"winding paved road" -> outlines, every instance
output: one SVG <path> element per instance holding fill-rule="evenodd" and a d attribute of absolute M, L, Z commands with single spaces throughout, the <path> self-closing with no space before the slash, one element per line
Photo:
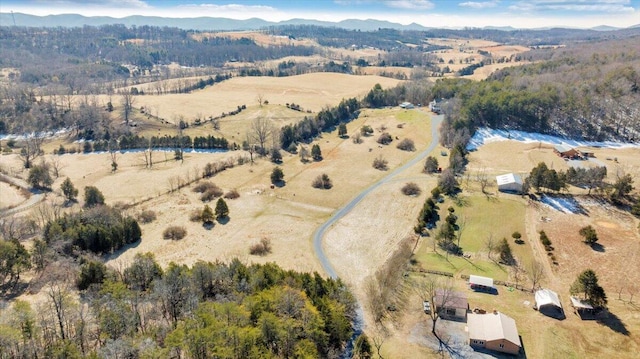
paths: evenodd
<path fill-rule="evenodd" d="M 45 199 L 45 194 L 40 191 L 33 191 L 30 187 L 27 182 L 21 179 L 16 178 L 7 176 L 3 174 L 0 174 L 0 179 L 8 183 L 13 185 L 27 190 L 31 192 L 31 196 L 23 202 L 16 207 L 10 208 L 4 210 L 0 210 L 0 218 L 4 217 L 23 211 L 32 207 L 36 204 Z"/>
<path fill-rule="evenodd" d="M 314 250 L 323 268 L 330 277 L 336 279 L 338 275 L 332 266 L 323 249 L 322 242 L 325 233 L 331 226 L 350 212 L 363 198 L 382 185 L 391 182 L 395 176 L 421 161 L 428 156 L 439 143 L 439 133 L 438 128 L 443 119 L 443 115 L 431 115 L 432 127 L 431 125 L 432 139 L 431 143 L 428 147 L 402 166 L 397 168 L 386 176 L 379 180 L 359 194 L 343 207 L 338 210 L 324 223 L 316 230 L 313 236 L 313 242 Z"/>
<path fill-rule="evenodd" d="M 338 210 L 324 223 L 316 230 L 313 236 L 313 244 L 315 253 L 323 268 L 330 277 L 335 279 L 339 277 L 332 266 L 323 249 L 322 241 L 326 231 L 335 223 L 349 213 L 363 198 L 382 185 L 393 181 L 395 176 L 421 161 L 428 156 L 439 143 L 439 126 L 443 119 L 443 115 L 435 115 L 431 114 L 432 127 L 431 125 L 432 137 L 431 144 L 424 150 L 418 154 L 412 159 L 400 167 L 396 169 L 363 191 L 343 207 Z M 356 318 L 354 318 L 354 333 L 341 357 L 342 358 L 351 358 L 354 342 L 364 329 L 364 315 L 362 307 L 359 303 L 356 309 Z"/>

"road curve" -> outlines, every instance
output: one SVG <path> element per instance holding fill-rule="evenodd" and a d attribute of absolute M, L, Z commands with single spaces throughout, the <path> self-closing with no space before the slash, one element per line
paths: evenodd
<path fill-rule="evenodd" d="M 332 266 L 323 249 L 322 240 L 327 229 L 350 212 L 360 201 L 370 193 L 382 185 L 388 183 L 397 175 L 427 157 L 439 143 L 439 133 L 438 128 L 443 119 L 443 115 L 431 115 L 431 123 L 432 140 L 428 148 L 419 153 L 412 159 L 403 165 L 397 168 L 386 176 L 379 180 L 359 194 L 343 207 L 336 211 L 327 221 L 317 228 L 313 235 L 313 244 L 315 253 L 326 273 L 332 278 L 337 278 L 338 276 L 335 270 Z"/>
<path fill-rule="evenodd" d="M 367 195 L 382 185 L 391 182 L 395 176 L 424 159 L 439 144 L 439 126 L 444 117 L 440 115 L 435 116 L 431 115 L 431 124 L 432 138 L 431 143 L 428 148 L 419 153 L 412 159 L 403 165 L 397 168 L 386 176 L 376 182 L 359 194 L 343 207 L 338 210 L 324 223 L 314 232 L 313 239 L 313 244 L 315 253 L 325 271 L 331 278 L 335 279 L 339 277 L 332 266 L 323 249 L 322 241 L 326 231 L 335 223 L 346 215 Z M 361 303 L 358 303 L 356 310 L 356 317 L 353 324 L 354 328 L 354 332 L 345 349 L 340 358 L 351 358 L 355 341 L 362 332 L 364 328 L 364 314 Z"/>

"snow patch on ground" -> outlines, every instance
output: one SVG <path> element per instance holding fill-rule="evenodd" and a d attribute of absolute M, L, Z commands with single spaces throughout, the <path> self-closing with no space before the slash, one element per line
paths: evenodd
<path fill-rule="evenodd" d="M 515 130 L 500 130 L 483 127 L 478 129 L 467 145 L 467 150 L 471 151 L 476 150 L 481 146 L 485 144 L 499 141 L 512 140 L 527 143 L 536 143 L 540 142 L 555 145 L 567 145 L 573 147 L 594 147 L 621 148 L 640 147 L 640 143 L 628 143 L 608 141 L 599 142 L 595 141 L 586 141 L 570 139 L 551 135 L 537 133 L 533 133 Z"/>
<path fill-rule="evenodd" d="M 582 214 L 585 212 L 583 207 L 578 202 L 575 198 L 571 197 L 558 197 L 546 195 L 542 195 L 540 198 L 540 202 L 556 210 L 564 213 L 577 214 Z"/>

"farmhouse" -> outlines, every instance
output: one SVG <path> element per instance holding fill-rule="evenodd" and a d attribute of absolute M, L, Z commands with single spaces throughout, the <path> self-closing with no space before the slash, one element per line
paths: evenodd
<path fill-rule="evenodd" d="M 473 275 L 470 275 L 469 280 L 469 285 L 472 290 L 480 291 L 493 292 L 495 291 L 495 289 L 492 278 L 485 277 Z"/>
<path fill-rule="evenodd" d="M 472 313 L 468 315 L 468 320 L 467 325 L 469 336 L 469 344 L 473 347 L 485 348 L 490 350 L 517 355 L 521 348 L 521 344 L 515 320 L 508 316 L 502 313 L 494 311 L 493 313 L 485 314 L 478 314 Z"/>
<path fill-rule="evenodd" d="M 400 104 L 400 107 L 404 109 L 413 109 L 414 107 L 414 105 L 412 103 L 408 102 L 404 102 Z"/>
<path fill-rule="evenodd" d="M 563 317 L 563 312 L 562 305 L 560 301 L 559 296 L 555 292 L 548 289 L 541 289 L 536 291 L 534 295 L 535 299 L 536 307 L 538 311 L 548 316 L 555 317 Z"/>
<path fill-rule="evenodd" d="M 441 107 L 440 105 L 443 101 L 443 99 L 435 99 L 429 103 L 429 109 L 433 112 L 439 114 L 441 111 Z"/>
<path fill-rule="evenodd" d="M 554 146 L 554 152 L 560 156 L 560 157 L 570 159 L 575 159 L 582 158 L 585 156 L 579 150 L 569 146 L 565 145 L 558 145 Z"/>
<path fill-rule="evenodd" d="M 460 292 L 448 291 L 437 289 L 435 297 L 433 298 L 434 310 L 436 310 L 441 318 L 451 320 L 455 320 L 466 321 L 469 308 L 468 301 L 466 295 Z"/>
<path fill-rule="evenodd" d="M 497 186 L 498 184 L 498 190 L 502 192 L 521 193 L 523 189 L 523 182 L 521 176 L 513 173 L 509 173 L 502 175 L 496 176 Z"/>

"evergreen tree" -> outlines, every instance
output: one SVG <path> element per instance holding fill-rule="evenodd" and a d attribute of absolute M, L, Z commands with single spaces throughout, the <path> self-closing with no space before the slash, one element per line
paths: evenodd
<path fill-rule="evenodd" d="M 322 155 L 320 147 L 318 144 L 314 144 L 312 147 L 311 151 L 311 155 L 312 157 L 315 161 L 319 161 L 322 160 Z"/>
<path fill-rule="evenodd" d="M 272 171 L 270 178 L 272 183 L 275 184 L 281 183 L 283 181 L 284 175 L 283 170 L 279 167 L 274 167 L 274 169 Z"/>
<path fill-rule="evenodd" d="M 209 205 L 205 205 L 201 215 L 202 222 L 205 224 L 212 223 L 214 218 L 214 214 L 213 211 Z"/>
<path fill-rule="evenodd" d="M 573 295 L 581 293 L 583 294 L 588 302 L 595 307 L 605 307 L 607 303 L 607 298 L 604 289 L 599 285 L 597 276 L 593 270 L 587 269 L 579 275 L 571 286 L 570 291 Z"/>
<path fill-rule="evenodd" d="M 77 198 L 78 192 L 78 188 L 77 190 L 71 181 L 68 177 L 63 182 L 61 185 L 61 189 L 66 199 L 70 202 L 75 202 Z"/>
<path fill-rule="evenodd" d="M 347 134 L 347 129 L 346 124 L 342 123 L 341 123 L 338 128 L 338 136 L 341 137 L 345 137 Z"/>
<path fill-rule="evenodd" d="M 501 261 L 509 265 L 513 264 L 514 262 L 514 258 L 512 253 L 511 248 L 506 238 L 503 238 L 498 245 L 497 250 L 500 256 Z"/>
<path fill-rule="evenodd" d="M 43 165 L 33 166 L 29 169 L 28 182 L 32 187 L 37 188 L 47 189 L 52 185 L 53 181 L 49 172 L 49 168 L 46 165 L 42 164 Z"/>
<path fill-rule="evenodd" d="M 229 213 L 229 209 L 226 203 L 223 198 L 219 198 L 216 204 L 215 213 L 216 218 L 219 219 L 228 217 Z"/>
<path fill-rule="evenodd" d="M 584 242 L 592 246 L 596 243 L 599 239 L 595 230 L 591 225 L 589 225 L 580 229 L 579 234 L 584 237 Z"/>
<path fill-rule="evenodd" d="M 99 205 L 104 205 L 104 196 L 98 188 L 94 186 L 87 186 L 84 191 L 84 195 L 85 201 L 84 207 L 88 208 L 93 207 Z"/>

